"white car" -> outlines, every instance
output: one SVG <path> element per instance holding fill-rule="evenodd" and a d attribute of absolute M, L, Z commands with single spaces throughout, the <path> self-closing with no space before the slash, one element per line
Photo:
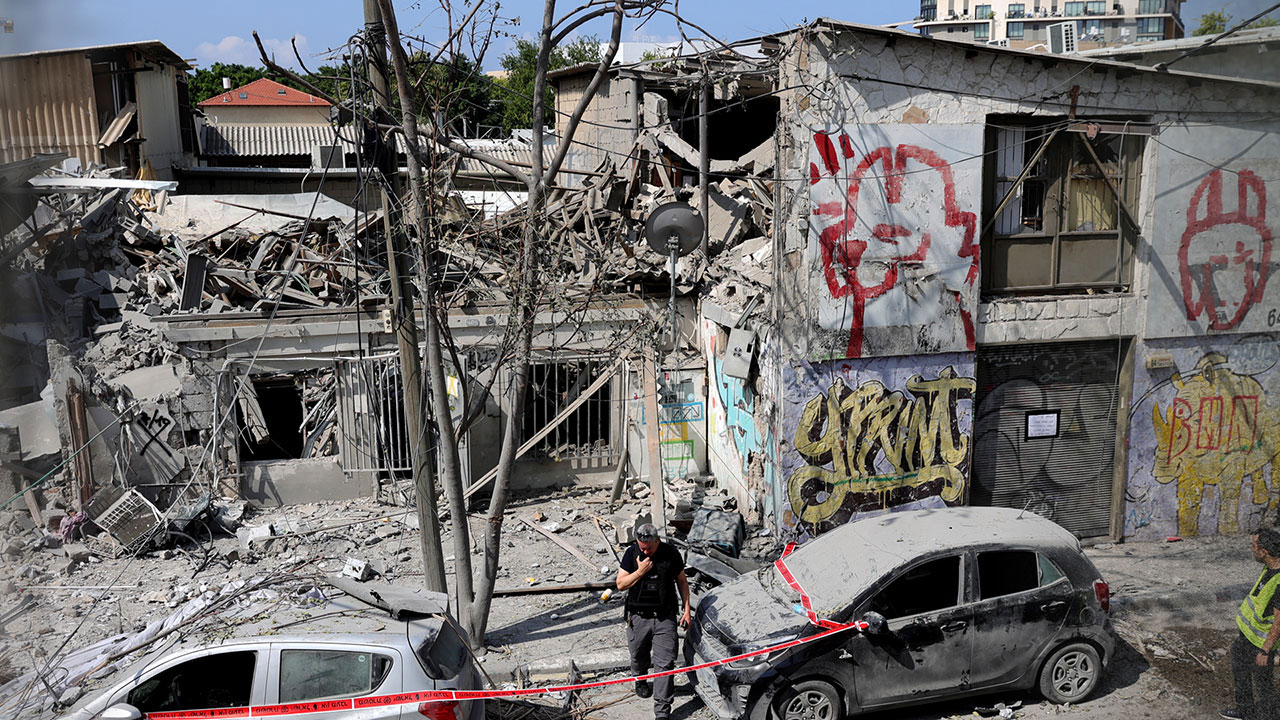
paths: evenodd
<path fill-rule="evenodd" d="M 323 718 L 372 720 L 425 717 L 431 720 L 484 720 L 484 700 L 414 701 L 413 692 L 481 689 L 481 679 L 462 630 L 444 610 L 427 616 L 397 607 L 390 614 L 344 596 L 328 602 L 321 613 L 280 630 L 290 633 L 231 639 L 214 644 L 179 647 L 129 670 L 129 677 L 91 699 L 69 716 L 75 720 L 98 718 L 113 720 L 227 718 L 275 715 L 324 713 Z"/>

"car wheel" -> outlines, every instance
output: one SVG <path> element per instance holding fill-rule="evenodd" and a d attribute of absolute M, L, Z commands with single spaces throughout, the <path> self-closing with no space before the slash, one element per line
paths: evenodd
<path fill-rule="evenodd" d="M 774 720 L 840 720 L 843 716 L 843 708 L 840 695 L 832 685 L 825 681 L 812 679 L 800 682 L 783 690 L 774 704 Z"/>
<path fill-rule="evenodd" d="M 1102 669 L 1098 653 L 1093 646 L 1082 643 L 1073 643 L 1060 648 L 1051 655 L 1042 668 L 1039 683 L 1041 694 L 1047 699 L 1057 704 L 1078 703 L 1090 695 L 1098 685 Z"/>

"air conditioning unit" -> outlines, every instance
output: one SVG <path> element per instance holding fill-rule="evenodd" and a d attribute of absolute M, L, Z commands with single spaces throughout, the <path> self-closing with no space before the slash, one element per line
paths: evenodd
<path fill-rule="evenodd" d="M 321 169 L 327 167 L 330 169 L 338 169 L 344 167 L 345 157 L 342 146 L 338 145 L 318 145 L 312 147 L 311 156 L 311 165 L 313 169 Z"/>
<path fill-rule="evenodd" d="M 1009 39 L 1005 38 L 1002 39 L 988 40 L 986 44 L 993 46 L 1003 47 L 1007 48 L 1010 46 Z"/>
<path fill-rule="evenodd" d="M 1050 52 L 1058 54 L 1077 52 L 1077 43 L 1075 22 L 1069 21 L 1050 25 L 1047 27 Z"/>

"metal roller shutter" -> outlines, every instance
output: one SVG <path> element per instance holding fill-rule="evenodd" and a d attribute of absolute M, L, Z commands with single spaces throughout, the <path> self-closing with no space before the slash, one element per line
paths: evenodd
<path fill-rule="evenodd" d="M 977 391 L 975 408 L 973 477 L 970 501 L 974 505 L 1024 508 L 1054 520 L 1081 538 L 1107 535 L 1110 529 L 1119 373 L 1122 349 L 1120 340 L 982 347 L 977 352 Z"/>

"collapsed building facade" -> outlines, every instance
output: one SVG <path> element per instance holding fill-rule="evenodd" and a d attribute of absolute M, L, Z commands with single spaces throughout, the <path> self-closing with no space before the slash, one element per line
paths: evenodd
<path fill-rule="evenodd" d="M 1233 531 L 1255 526 L 1280 495 L 1272 479 L 1280 398 L 1275 326 L 1267 197 L 1280 171 L 1275 115 L 1280 86 L 968 44 L 822 20 L 796 30 L 739 44 L 736 50 L 614 69 L 589 109 L 548 209 L 543 244 L 555 258 L 538 317 L 531 391 L 524 412 L 516 486 L 652 477 L 713 479 L 749 518 L 785 539 L 804 539 L 869 513 L 960 504 L 1014 506 L 1046 515 L 1082 537 L 1146 538 Z M 114 195 L 51 203 L 50 219 L 14 241 L 32 247 L 10 272 L 28 314 L 6 318 L 9 329 L 78 305 L 85 319 L 54 342 L 27 342 L 49 354 L 0 422 L 19 429 L 20 462 L 36 477 L 75 455 L 63 472 L 78 502 L 124 546 L 144 535 L 163 513 L 182 518 L 222 495 L 270 505 L 377 494 L 391 502 L 409 502 L 413 492 L 399 366 L 386 311 L 390 289 L 375 198 L 352 195 L 349 206 L 313 193 L 288 196 L 156 195 L 116 177 Z M 501 247 L 474 241 L 473 223 L 516 226 L 520 210 L 503 205 L 478 214 L 464 192 L 511 194 L 511 179 L 461 163 L 467 182 L 452 209 L 459 240 L 441 246 L 454 350 L 448 387 L 458 415 L 477 410 L 463 441 L 464 475 L 477 493 L 496 465 L 509 381 L 501 338 L 511 300 Z M 671 264 L 644 243 L 645 218 L 668 200 L 700 207 L 707 231 L 699 248 Z M 560 109 L 571 108 L 589 79 L 585 67 L 554 73 Z M 656 484 L 654 512 L 675 523 L 688 513 Z"/>

